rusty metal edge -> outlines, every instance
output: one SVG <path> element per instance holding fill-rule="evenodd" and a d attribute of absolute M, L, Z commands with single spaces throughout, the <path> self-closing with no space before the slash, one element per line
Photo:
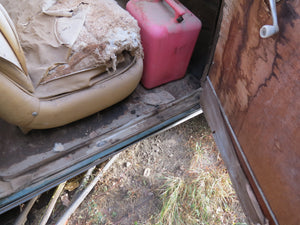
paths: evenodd
<path fill-rule="evenodd" d="M 156 134 L 160 131 L 170 127 L 172 124 L 179 123 L 187 118 L 191 119 L 192 118 L 202 113 L 202 110 L 199 105 L 198 105 L 188 110 L 170 118 L 163 122 L 134 136 L 103 151 L 87 159 L 82 162 L 72 166 L 65 171 L 58 175 L 49 177 L 43 181 L 33 184 L 26 188 L 16 193 L 6 197 L 0 199 L 0 214 L 4 213 L 20 204 L 25 202 L 42 193 L 55 187 L 61 183 L 84 172 L 90 168 L 101 163 L 116 154 L 125 149 L 136 142 L 155 134 Z"/>
<path fill-rule="evenodd" d="M 233 141 L 234 142 L 243 156 L 243 157 L 257 188 L 258 189 L 269 212 L 274 223 L 277 225 L 279 224 L 273 212 L 256 179 L 237 139 L 232 129 L 210 81 L 208 77 L 204 84 L 200 99 L 200 102 L 204 111 L 205 116 L 212 131 L 215 140 L 223 160 L 227 168 L 233 184 L 244 211 L 250 221 L 255 224 L 268 224 L 268 220 L 263 213 L 260 207 L 260 205 L 242 168 L 234 147 Z M 234 140 L 229 137 L 232 136 Z"/>

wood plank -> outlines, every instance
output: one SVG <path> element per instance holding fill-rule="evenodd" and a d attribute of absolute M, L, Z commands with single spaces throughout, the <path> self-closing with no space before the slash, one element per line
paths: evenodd
<path fill-rule="evenodd" d="M 281 1 L 277 6 L 279 24 L 280 30 L 279 34 L 267 39 L 260 39 L 259 30 L 262 25 L 272 23 L 270 10 L 267 1 L 235 1 L 225 0 L 222 25 L 213 63 L 209 76 L 223 108 L 241 148 L 238 154 L 243 162 L 242 154 L 246 157 L 254 175 L 251 179 L 254 186 L 253 179 L 256 179 L 277 219 L 280 224 L 300 224 L 300 141 L 300 56 L 299 52 L 300 46 L 299 32 L 300 28 L 300 1 Z"/>

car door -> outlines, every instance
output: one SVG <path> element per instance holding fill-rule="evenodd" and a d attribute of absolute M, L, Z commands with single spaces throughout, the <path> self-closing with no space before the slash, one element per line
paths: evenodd
<path fill-rule="evenodd" d="M 299 1 L 280 1 L 277 5 L 279 32 L 268 38 L 261 38 L 259 33 L 262 26 L 266 24 L 272 24 L 272 17 L 269 2 L 265 0 L 250 1 L 246 0 L 237 1 L 225 0 L 222 7 L 222 14 L 219 20 L 219 34 L 216 38 L 217 43 L 211 66 L 204 81 L 202 96 L 202 104 L 207 119 L 213 131 L 217 144 L 230 173 L 234 185 L 246 214 L 254 223 L 267 224 L 300 224 L 300 218 L 300 88 L 300 50 L 300 5 Z"/>

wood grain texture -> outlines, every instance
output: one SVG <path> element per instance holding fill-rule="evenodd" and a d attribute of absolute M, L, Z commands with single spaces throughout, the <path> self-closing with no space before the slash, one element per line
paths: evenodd
<path fill-rule="evenodd" d="M 252 1 L 245 0 L 238 1 L 225 0 L 222 25 L 213 63 L 209 76 L 236 136 L 260 186 L 280 224 L 300 224 L 300 218 L 300 79 L 300 2 L 289 0 L 281 1 L 277 6 L 278 17 L 280 30 L 279 34 L 267 39 L 260 39 L 259 34 L 259 28 L 265 24 L 272 24 L 271 15 L 267 1 L 262 0 Z"/>

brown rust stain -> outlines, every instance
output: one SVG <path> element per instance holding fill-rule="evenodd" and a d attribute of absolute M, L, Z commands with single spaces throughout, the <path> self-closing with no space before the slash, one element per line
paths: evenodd
<path fill-rule="evenodd" d="M 300 196 L 299 192 L 300 188 L 300 112 L 300 41 L 299 37 L 300 25 L 300 6 L 299 1 L 286 0 L 277 4 L 278 16 L 280 30 L 279 34 L 267 39 L 260 39 L 259 30 L 262 25 L 272 23 L 271 15 L 267 4 L 263 1 L 225 1 L 226 6 L 219 40 L 214 58 L 214 62 L 209 75 L 217 94 L 236 135 L 259 183 L 280 224 L 300 224 Z"/>

